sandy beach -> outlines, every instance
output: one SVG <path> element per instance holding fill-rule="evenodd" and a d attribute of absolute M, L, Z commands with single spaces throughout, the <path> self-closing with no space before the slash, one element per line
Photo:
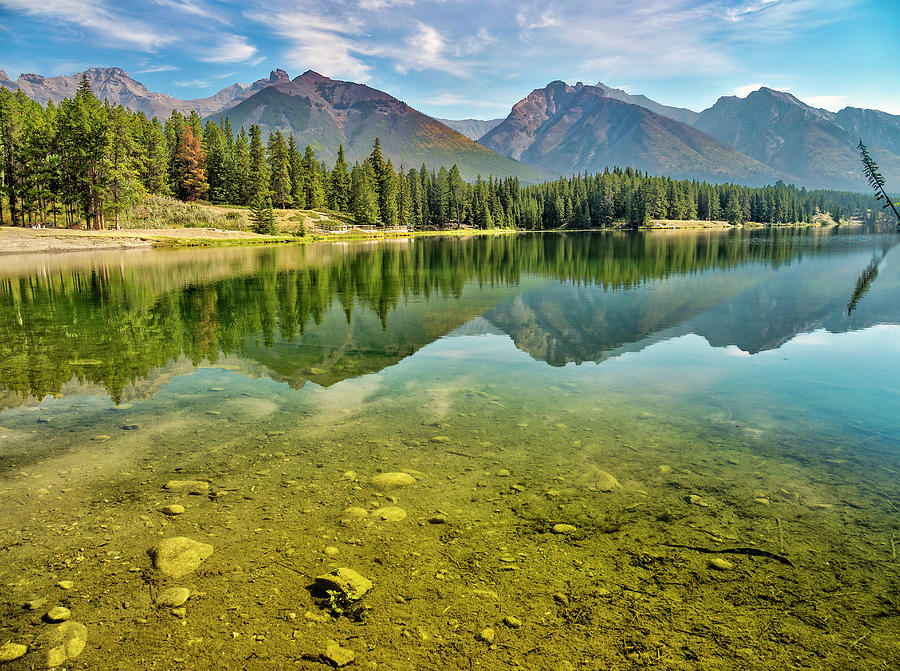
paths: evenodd
<path fill-rule="evenodd" d="M 34 253 L 41 252 L 65 252 L 89 250 L 141 248 L 163 245 L 199 243 L 204 240 L 239 240 L 243 241 L 260 240 L 272 241 L 268 237 L 245 231 L 228 231 L 204 228 L 103 230 L 47 229 L 37 229 L 13 227 L 0 227 L 0 254 Z"/>

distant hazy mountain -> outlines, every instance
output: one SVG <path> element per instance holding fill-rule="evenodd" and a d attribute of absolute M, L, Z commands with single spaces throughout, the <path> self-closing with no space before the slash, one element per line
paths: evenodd
<path fill-rule="evenodd" d="M 597 82 L 596 87 L 602 90 L 606 96 L 625 102 L 643 107 L 656 113 L 676 120 L 686 124 L 691 125 L 698 119 L 699 113 L 689 109 L 664 105 L 650 99 L 643 95 L 632 95 L 627 93 L 623 90 L 610 87 L 601 82 Z"/>
<path fill-rule="evenodd" d="M 860 134 L 869 143 L 872 154 L 890 183 L 900 185 L 900 118 L 881 112 L 848 108 L 837 114 L 808 106 L 790 94 L 763 87 L 743 98 L 731 96 L 721 98 L 711 107 L 701 112 L 694 127 L 725 142 L 748 155 L 778 170 L 793 176 L 808 186 L 863 190 L 867 188 L 856 149 Z"/>
<path fill-rule="evenodd" d="M 181 100 L 170 95 L 151 91 L 120 68 L 94 68 L 69 76 L 44 77 L 36 74 L 22 74 L 13 82 L 4 71 L 0 71 L 0 86 L 14 90 L 20 89 L 29 97 L 45 105 L 50 99 L 56 104 L 64 98 L 73 98 L 84 74 L 87 78 L 95 95 L 99 98 L 142 112 L 149 116 L 168 117 L 174 108 L 185 114 L 195 109 L 202 117 L 214 113 L 247 97 L 273 83 L 290 80 L 287 73 L 279 69 L 272 72 L 269 78 L 260 79 L 252 84 L 234 84 L 207 98 L 188 100 Z"/>
<path fill-rule="evenodd" d="M 548 178 L 547 171 L 511 160 L 492 151 L 386 93 L 362 84 L 333 80 L 311 70 L 294 79 L 272 84 L 231 108 L 210 117 L 217 120 L 227 117 L 235 130 L 255 123 L 262 127 L 264 135 L 277 130 L 293 133 L 300 147 L 309 143 L 316 150 L 319 157 L 329 163 L 333 162 L 339 144 L 343 144 L 348 161 L 360 160 L 370 155 L 375 137 L 380 137 L 384 155 L 391 159 L 395 167 L 417 168 L 424 164 L 435 168 L 457 164 L 463 177 L 472 180 L 476 175 L 517 176 L 528 182 L 536 182 Z"/>
<path fill-rule="evenodd" d="M 503 118 L 488 120 L 472 119 L 452 120 L 436 118 L 436 120 L 461 133 L 467 137 L 476 141 L 502 122 Z"/>
<path fill-rule="evenodd" d="M 630 166 L 656 174 L 752 184 L 771 182 L 779 178 L 781 174 L 718 140 L 674 119 L 606 95 L 608 89 L 580 84 L 570 86 L 556 80 L 543 89 L 537 89 L 515 105 L 507 118 L 480 140 L 482 144 L 506 156 L 565 174 L 602 171 L 607 166 Z"/>
<path fill-rule="evenodd" d="M 877 110 L 846 107 L 832 116 L 834 122 L 846 131 L 854 138 L 860 138 L 869 145 L 871 149 L 888 151 L 900 157 L 900 116 L 890 114 Z"/>

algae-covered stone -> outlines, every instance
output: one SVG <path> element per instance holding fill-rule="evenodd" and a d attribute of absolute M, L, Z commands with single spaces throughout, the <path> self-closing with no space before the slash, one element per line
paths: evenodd
<path fill-rule="evenodd" d="M 392 489 L 415 484 L 415 478 L 409 474 L 404 472 L 390 472 L 388 473 L 381 473 L 374 476 L 371 479 L 372 484 L 381 489 Z"/>
<path fill-rule="evenodd" d="M 719 557 L 715 557 L 708 560 L 708 565 L 712 568 L 722 571 L 727 571 L 734 568 L 734 564 L 726 559 Z"/>
<path fill-rule="evenodd" d="M 56 623 L 68 620 L 71 616 L 71 612 L 68 608 L 61 606 L 57 606 L 52 608 L 45 614 L 44 618 L 46 621 Z"/>
<path fill-rule="evenodd" d="M 553 533 L 563 535 L 575 533 L 577 529 L 574 525 L 562 523 L 558 524 L 555 524 L 552 528 Z"/>
<path fill-rule="evenodd" d="M 0 663 L 5 663 L 13 661 L 20 658 L 26 654 L 28 650 L 27 645 L 12 642 L 8 642 L 0 646 Z"/>
<path fill-rule="evenodd" d="M 209 483 L 205 481 L 195 480 L 169 480 L 164 487 L 164 489 L 172 491 L 180 491 L 190 493 L 206 493 L 209 489 Z"/>
<path fill-rule="evenodd" d="M 191 593 L 189 589 L 181 587 L 171 587 L 161 592 L 156 599 L 157 604 L 163 607 L 176 608 L 183 605 L 188 599 Z"/>
<path fill-rule="evenodd" d="M 317 587 L 323 591 L 327 591 L 331 590 L 340 592 L 347 598 L 351 600 L 358 600 L 373 587 L 373 583 L 353 569 L 341 567 L 329 573 L 319 576 L 315 579 Z"/>
<path fill-rule="evenodd" d="M 355 658 L 355 653 L 350 649 L 342 647 L 335 641 L 329 639 L 326 643 L 326 647 L 324 652 L 321 657 L 335 667 L 342 667 L 351 663 Z"/>
<path fill-rule="evenodd" d="M 373 511 L 372 515 L 377 518 L 386 521 L 394 522 L 401 521 L 407 517 L 406 511 L 402 508 L 398 506 L 384 506 Z"/>
<path fill-rule="evenodd" d="M 621 485 L 617 479 L 613 475 L 606 471 L 598 468 L 594 473 L 595 479 L 595 485 L 598 490 L 602 492 L 612 492 L 621 489 Z"/>
<path fill-rule="evenodd" d="M 84 649 L 87 639 L 87 627 L 81 623 L 69 620 L 59 625 L 49 632 L 48 639 L 48 648 L 46 654 L 46 666 L 51 668 L 59 666 L 78 657 Z"/>
<path fill-rule="evenodd" d="M 358 506 L 350 506 L 343 511 L 348 517 L 360 519 L 363 518 L 368 517 L 369 513 L 366 509 Z"/>
<path fill-rule="evenodd" d="M 186 537 L 173 537 L 161 541 L 151 552 L 155 567 L 164 574 L 177 579 L 197 569 L 201 563 L 213 553 L 214 549 L 212 545 L 196 541 Z"/>
<path fill-rule="evenodd" d="M 179 504 L 170 504 L 160 508 L 160 512 L 168 516 L 175 516 L 185 513 L 185 507 Z"/>

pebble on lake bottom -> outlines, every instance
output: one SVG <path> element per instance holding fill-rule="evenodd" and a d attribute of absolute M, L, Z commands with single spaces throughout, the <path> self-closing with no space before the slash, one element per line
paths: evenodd
<path fill-rule="evenodd" d="M 722 571 L 726 571 L 734 568 L 735 565 L 731 562 L 723 558 L 719 557 L 715 557 L 708 560 L 708 565 L 712 568 Z"/>
<path fill-rule="evenodd" d="M 71 617 L 71 612 L 67 607 L 57 606 L 52 608 L 45 614 L 44 618 L 46 621 L 54 623 L 63 622 L 67 620 Z"/>
<path fill-rule="evenodd" d="M 20 658 L 26 654 L 29 648 L 25 645 L 12 642 L 8 642 L 0 646 L 0 663 L 5 663 L 13 661 Z"/>
<path fill-rule="evenodd" d="M 176 608 L 183 605 L 188 599 L 191 593 L 189 589 L 181 587 L 171 587 L 161 592 L 157 597 L 156 601 L 159 606 L 172 608 Z"/>

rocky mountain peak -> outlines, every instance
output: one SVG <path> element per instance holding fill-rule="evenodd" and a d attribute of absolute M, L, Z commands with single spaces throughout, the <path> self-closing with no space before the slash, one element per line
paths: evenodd
<path fill-rule="evenodd" d="M 320 74 L 312 70 L 308 70 L 293 81 L 296 81 L 297 79 L 311 84 L 315 84 L 328 81 L 331 81 L 330 78 Z"/>
<path fill-rule="evenodd" d="M 45 79 L 43 76 L 37 74 L 31 73 L 25 73 L 20 75 L 19 79 L 32 84 L 40 84 L 44 83 Z"/>
<path fill-rule="evenodd" d="M 0 70 L 0 81 L 11 81 L 9 77 L 6 72 L 1 69 Z"/>
<path fill-rule="evenodd" d="M 290 78 L 287 72 L 282 69 L 278 68 L 270 72 L 269 81 L 271 83 L 275 83 L 281 81 L 289 81 Z"/>

